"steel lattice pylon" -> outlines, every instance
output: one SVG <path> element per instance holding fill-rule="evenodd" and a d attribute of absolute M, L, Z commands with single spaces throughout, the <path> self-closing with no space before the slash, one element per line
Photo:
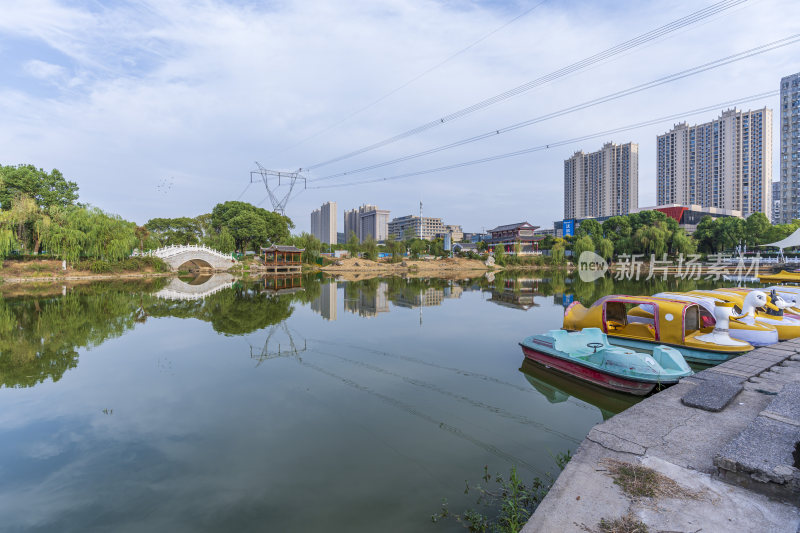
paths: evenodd
<path fill-rule="evenodd" d="M 265 168 L 256 161 L 258 169 L 250 172 L 250 178 L 252 183 L 260 179 L 263 183 L 268 193 L 274 211 L 279 213 L 285 215 L 286 206 L 296 185 L 298 180 L 303 180 L 303 190 L 306 186 L 306 178 L 300 174 L 302 169 L 292 172 L 279 171 L 269 170 Z M 284 186 L 288 189 L 284 195 L 279 195 L 278 190 L 280 186 Z"/>

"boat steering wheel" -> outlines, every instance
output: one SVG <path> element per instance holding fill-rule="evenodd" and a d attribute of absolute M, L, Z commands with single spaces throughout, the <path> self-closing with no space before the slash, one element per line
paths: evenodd
<path fill-rule="evenodd" d="M 597 353 L 596 352 L 598 348 L 602 348 L 605 344 L 598 342 L 591 342 L 586 344 L 587 347 L 593 348 L 593 353 Z"/>

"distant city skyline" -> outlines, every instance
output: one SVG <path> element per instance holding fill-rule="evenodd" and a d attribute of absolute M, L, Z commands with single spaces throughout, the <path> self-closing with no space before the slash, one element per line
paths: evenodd
<path fill-rule="evenodd" d="M 80 200 L 141 224 L 154 217 L 198 216 L 227 200 L 242 200 L 270 209 L 264 185 L 248 183 L 256 161 L 272 170 L 304 170 L 309 188 L 295 190 L 285 212 L 296 224 L 295 232 L 310 231 L 310 212 L 328 200 L 343 208 L 371 202 L 398 214 L 415 213 L 421 199 L 427 212 L 472 232 L 521 220 L 546 227 L 563 217 L 563 162 L 578 150 L 592 151 L 604 142 L 639 144 L 639 205 L 656 205 L 656 138 L 681 120 L 693 125 L 713 121 L 734 100 L 778 89 L 780 79 L 800 71 L 800 43 L 559 116 L 557 112 L 797 33 L 793 0 L 747 2 L 621 54 L 465 116 L 444 120 L 448 114 L 542 77 L 713 4 L 680 0 L 672 3 L 538 2 L 437 3 L 420 0 L 394 0 L 377 8 L 373 2 L 286 2 L 265 5 L 218 0 L 205 3 L 130 1 L 101 4 L 48 0 L 38 2 L 6 1 L 0 21 L 0 139 L 2 164 L 30 163 L 48 169 L 57 168 L 80 186 Z M 741 109 L 775 109 L 772 131 L 774 174 L 780 167 L 779 95 L 773 94 L 735 105 Z M 364 172 L 354 171 L 497 130 L 497 135 Z M 338 159 L 418 126 L 442 120 L 437 127 L 344 159 Z M 450 166 L 450 170 L 342 188 L 313 189 L 361 179 L 380 179 Z M 533 148 L 542 148 L 522 155 L 459 168 L 460 163 Z M 613 129 L 662 117 L 667 119 L 615 134 Z M 503 127 L 538 117 L 531 125 L 500 133 Z M 166 178 L 172 187 L 158 187 Z"/>

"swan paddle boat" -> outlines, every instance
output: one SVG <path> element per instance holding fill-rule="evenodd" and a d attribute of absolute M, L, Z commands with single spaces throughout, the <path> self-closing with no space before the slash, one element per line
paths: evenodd
<path fill-rule="evenodd" d="M 796 319 L 800 319 L 800 287 L 786 286 L 773 286 L 762 289 L 756 289 L 740 287 L 720 289 L 718 290 L 729 292 L 736 292 L 742 294 L 746 294 L 754 290 L 761 290 L 767 294 L 769 300 L 766 312 L 772 315 L 780 315 L 783 310 L 782 316 L 786 316 Z"/>
<path fill-rule="evenodd" d="M 734 304 L 734 313 L 740 313 L 733 315 L 734 321 L 747 324 L 762 324 L 775 327 L 778 333 L 779 340 L 788 340 L 800 337 L 800 320 L 784 316 L 774 304 L 770 304 L 766 295 L 763 291 L 757 290 L 750 291 L 745 294 L 716 289 L 709 291 L 691 291 L 687 294 L 703 295 Z"/>
<path fill-rule="evenodd" d="M 563 329 L 577 331 L 592 327 L 599 328 L 610 337 L 613 344 L 651 352 L 654 345 L 664 344 L 678 349 L 687 361 L 708 365 L 718 364 L 753 349 L 752 345 L 744 341 L 734 339 L 727 335 L 729 316 L 733 310 L 732 306 L 723 313 L 715 307 L 716 326 L 704 325 L 701 320 L 701 308 L 697 303 L 642 296 L 612 295 L 598 299 L 589 309 L 575 301 L 566 309 L 563 322 Z M 650 312 L 652 318 L 641 317 L 629 312 L 641 306 Z"/>
<path fill-rule="evenodd" d="M 774 344 L 780 340 L 777 330 L 774 326 L 757 323 L 748 324 L 732 317 L 729 321 L 729 335 L 733 338 L 747 342 L 754 346 L 764 346 Z M 654 295 L 654 297 L 696 303 L 700 306 L 702 326 L 716 326 L 716 320 L 714 316 L 715 304 L 719 300 L 713 297 L 701 296 L 676 292 L 662 292 Z"/>
<path fill-rule="evenodd" d="M 694 373 L 678 350 L 665 346 L 657 345 L 652 347 L 652 354 L 646 353 L 611 345 L 606 334 L 598 328 L 586 328 L 578 332 L 569 332 L 562 330 L 551 330 L 546 334 L 530 336 L 520 343 L 524 356 L 540 364 L 606 388 L 637 395 L 645 395 L 658 385 L 667 385 L 676 383 L 680 379 Z"/>
<path fill-rule="evenodd" d="M 760 283 L 781 282 L 800 282 L 800 272 L 795 271 L 789 272 L 782 270 L 781 272 L 774 274 L 758 275 Z"/>

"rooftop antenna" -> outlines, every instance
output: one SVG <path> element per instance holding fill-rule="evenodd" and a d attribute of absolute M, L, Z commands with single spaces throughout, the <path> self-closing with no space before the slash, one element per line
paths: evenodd
<path fill-rule="evenodd" d="M 260 179 L 264 184 L 273 207 L 273 211 L 285 216 L 285 209 L 292 192 L 296 185 L 298 180 L 303 180 L 303 190 L 305 190 L 307 185 L 305 177 L 301 175 L 302 167 L 294 172 L 289 172 L 269 170 L 264 167 L 256 161 L 258 169 L 250 172 L 250 178 L 252 183 Z M 287 186 L 288 189 L 284 195 L 279 195 L 278 190 L 280 186 Z"/>

